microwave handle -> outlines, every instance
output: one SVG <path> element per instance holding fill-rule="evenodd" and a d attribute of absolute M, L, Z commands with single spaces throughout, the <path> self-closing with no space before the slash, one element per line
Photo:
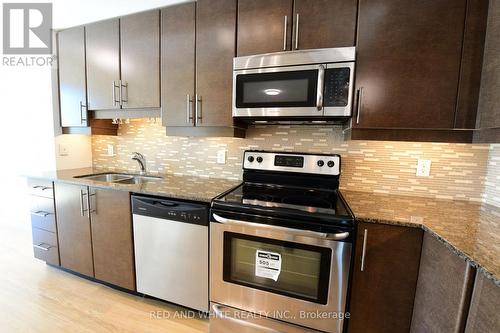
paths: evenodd
<path fill-rule="evenodd" d="M 323 65 L 319 65 L 318 72 L 317 91 L 317 95 L 316 106 L 318 111 L 324 110 L 323 109 L 323 94 L 324 84 L 325 66 Z"/>

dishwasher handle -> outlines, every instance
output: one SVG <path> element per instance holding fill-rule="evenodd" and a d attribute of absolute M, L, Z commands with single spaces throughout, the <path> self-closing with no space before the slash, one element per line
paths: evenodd
<path fill-rule="evenodd" d="M 135 215 L 139 215 L 175 221 L 208 226 L 208 205 L 187 202 L 186 201 L 156 198 L 152 197 L 132 196 L 132 213 Z"/>

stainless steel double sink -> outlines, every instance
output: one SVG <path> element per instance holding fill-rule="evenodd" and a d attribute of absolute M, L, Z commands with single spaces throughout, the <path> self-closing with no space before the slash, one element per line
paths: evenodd
<path fill-rule="evenodd" d="M 106 173 L 101 173 L 85 175 L 76 176 L 73 178 L 79 178 L 92 180 L 101 182 L 123 184 L 142 184 L 150 182 L 158 181 L 162 179 L 161 177 L 153 176 L 140 175 L 121 173 L 108 172 Z"/>

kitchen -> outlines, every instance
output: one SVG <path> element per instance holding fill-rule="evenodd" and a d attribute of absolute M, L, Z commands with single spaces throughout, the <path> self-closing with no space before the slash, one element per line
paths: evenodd
<path fill-rule="evenodd" d="M 33 155 L 26 157 L 5 145 L 6 156 L 15 156 L 4 168 L 18 166 L 16 182 L 7 179 L 1 233 L 8 235 L 2 259 L 6 272 L 5 312 L 0 323 L 8 331 L 68 331 L 283 332 L 496 332 L 500 330 L 499 302 L 500 140 L 499 90 L 500 2 L 493 0 L 427 1 L 391 0 L 202 0 L 191 1 L 155 1 L 117 6 L 117 2 L 52 4 L 54 27 L 52 50 L 58 65 L 44 68 L 44 88 L 33 86 L 34 69 L 24 69 L 25 81 L 15 69 L 2 67 L 29 90 L 43 90 L 43 98 L 19 102 L 5 79 L 7 107 L 33 105 L 21 116 L 32 134 L 22 146 Z M 23 136 L 6 127 L 2 143 Z"/>

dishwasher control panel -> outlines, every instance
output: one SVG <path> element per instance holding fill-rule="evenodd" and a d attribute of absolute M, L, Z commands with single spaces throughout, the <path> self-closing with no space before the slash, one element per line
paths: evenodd
<path fill-rule="evenodd" d="M 194 224 L 204 225 L 208 225 L 208 206 L 201 204 L 195 204 L 176 200 L 166 199 L 162 199 L 150 197 L 136 196 L 132 196 L 132 210 L 133 214 L 169 220 Z"/>

